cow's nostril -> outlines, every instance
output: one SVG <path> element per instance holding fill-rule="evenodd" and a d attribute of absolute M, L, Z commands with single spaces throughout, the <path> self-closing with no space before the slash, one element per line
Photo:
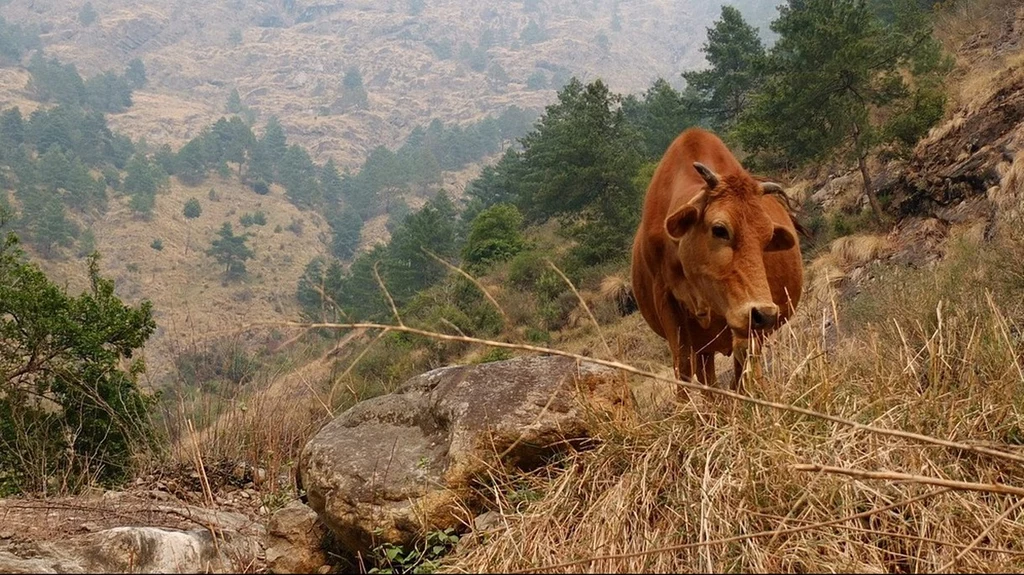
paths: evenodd
<path fill-rule="evenodd" d="M 756 307 L 751 310 L 751 323 L 752 327 L 757 328 L 762 328 L 764 319 L 761 313 Z"/>
<path fill-rule="evenodd" d="M 755 329 L 762 329 L 773 326 L 777 318 L 777 312 L 775 309 L 771 309 L 766 306 L 761 308 L 757 307 L 752 308 L 750 314 L 750 319 L 751 327 Z"/>

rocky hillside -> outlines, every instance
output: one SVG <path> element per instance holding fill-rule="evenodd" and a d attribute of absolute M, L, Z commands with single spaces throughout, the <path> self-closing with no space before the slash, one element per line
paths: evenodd
<path fill-rule="evenodd" d="M 347 0 L 262 0 L 251 2 L 236 0 L 91 0 L 96 19 L 83 18 L 83 0 L 12 0 L 0 8 L 0 15 L 15 22 L 40 24 L 47 53 L 77 64 L 86 76 L 107 69 L 121 69 L 132 57 L 144 60 L 150 81 L 145 90 L 135 93 L 133 108 L 111 120 L 115 127 L 136 138 L 178 146 L 218 118 L 233 87 L 260 117 L 278 114 L 292 139 L 306 146 L 321 161 L 331 156 L 343 166 L 356 167 L 375 145 L 398 146 L 412 128 L 437 117 L 447 122 L 466 122 L 513 105 L 540 110 L 572 74 L 584 79 L 603 78 L 617 92 L 630 93 L 645 90 L 659 75 L 678 83 L 682 71 L 702 66 L 705 29 L 719 14 L 720 0 L 571 1 L 527 0 L 504 3 L 480 3 L 467 0 Z M 342 78 L 352 69 L 359 70 L 369 101 L 365 109 L 347 104 Z M 773 3 L 750 0 L 729 2 L 745 10 L 750 20 L 764 30 L 774 13 Z"/>

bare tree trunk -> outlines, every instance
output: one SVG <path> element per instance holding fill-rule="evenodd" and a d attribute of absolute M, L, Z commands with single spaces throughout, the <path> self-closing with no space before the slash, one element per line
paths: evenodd
<path fill-rule="evenodd" d="M 881 207 L 872 185 L 871 178 L 868 170 L 866 154 L 858 156 L 858 163 L 863 181 L 863 189 L 868 199 L 876 218 L 879 223 L 885 223 L 886 217 Z"/>

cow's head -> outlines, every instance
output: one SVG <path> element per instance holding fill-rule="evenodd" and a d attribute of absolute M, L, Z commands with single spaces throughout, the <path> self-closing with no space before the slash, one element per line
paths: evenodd
<path fill-rule="evenodd" d="M 778 184 L 758 182 L 747 174 L 720 177 L 703 164 L 694 163 L 693 167 L 705 181 L 704 189 L 689 202 L 669 215 L 665 222 L 666 231 L 675 244 L 678 257 L 690 288 L 710 307 L 712 312 L 725 318 L 729 327 L 738 335 L 775 326 L 780 311 L 772 299 L 763 257 L 765 252 L 792 249 L 798 241 L 791 228 L 773 220 L 763 209 L 760 198 L 764 194 L 782 194 L 782 188 Z"/>

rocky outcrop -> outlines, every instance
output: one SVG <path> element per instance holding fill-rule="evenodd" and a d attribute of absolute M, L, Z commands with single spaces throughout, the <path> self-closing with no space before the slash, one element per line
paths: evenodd
<path fill-rule="evenodd" d="M 322 542 L 327 534 L 325 528 L 314 511 L 300 501 L 295 501 L 274 513 L 269 522 L 266 558 L 268 569 L 273 573 L 314 573 L 327 563 L 327 558 L 322 549 Z"/>
<path fill-rule="evenodd" d="M 961 106 L 945 124 L 935 129 L 915 147 L 912 157 L 893 179 L 879 186 L 879 195 L 892 195 L 890 210 L 898 217 L 934 217 L 949 223 L 961 222 L 965 216 L 982 215 L 992 216 L 994 208 L 990 202 L 998 192 L 1002 177 L 1024 148 L 1024 63 L 1009 61 L 1001 71 L 989 79 L 987 88 L 979 89 L 980 94 Z M 1004 29 L 987 42 L 991 45 L 972 47 L 972 51 L 988 54 L 1002 52 L 1013 53 L 1024 34 L 1024 8 L 1017 8 L 1015 17 L 1007 2 L 1008 17 L 1004 20 Z M 974 40 L 979 42 L 988 37 L 986 32 Z"/>
<path fill-rule="evenodd" d="M 333 532 L 341 545 L 349 551 L 365 551 L 379 542 L 406 543 L 428 530 L 454 527 L 472 519 L 463 509 L 474 512 L 472 484 L 496 464 L 530 468 L 543 464 L 548 456 L 588 437 L 595 413 L 610 412 L 627 403 L 629 397 L 624 378 L 614 370 L 561 357 L 531 357 L 479 365 L 441 368 L 411 379 L 393 393 L 357 404 L 323 428 L 305 447 L 298 466 L 309 503 Z"/>
<path fill-rule="evenodd" d="M 194 530 L 186 531 L 153 527 L 117 527 L 64 541 L 23 545 L 15 551 L 0 551 L 0 573 L 227 573 L 241 572 L 256 562 L 260 552 L 260 546 L 256 540 L 231 531 Z"/>

